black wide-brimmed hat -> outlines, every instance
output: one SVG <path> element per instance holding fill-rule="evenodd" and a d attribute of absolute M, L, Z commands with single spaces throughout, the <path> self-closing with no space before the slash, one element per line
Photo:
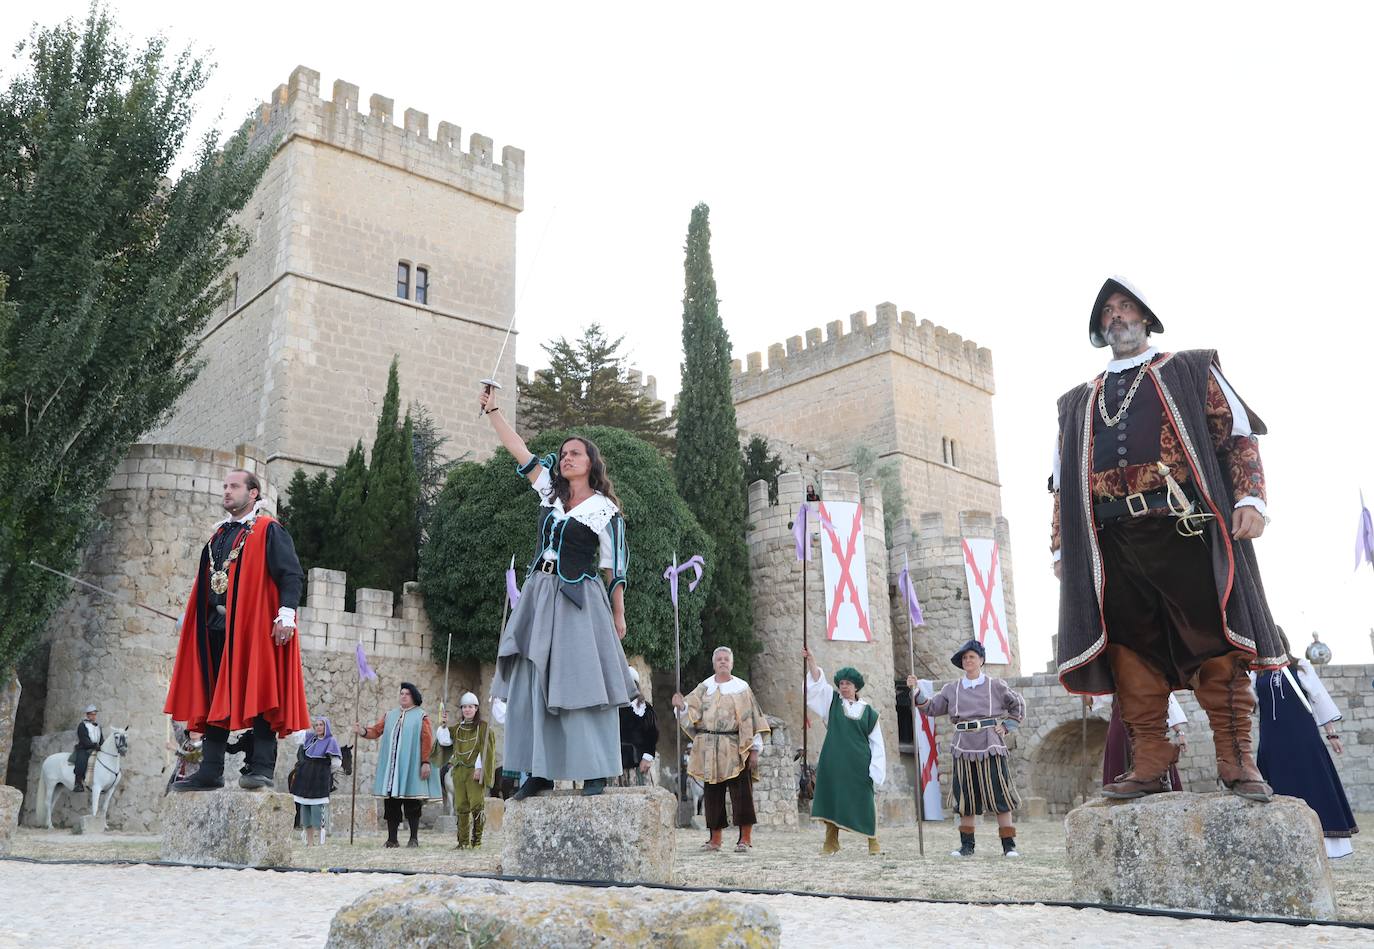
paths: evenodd
<path fill-rule="evenodd" d="M 1107 345 L 1100 328 L 1100 314 L 1107 300 L 1115 293 L 1122 293 L 1131 298 L 1143 311 L 1147 319 L 1147 332 L 1158 334 L 1164 331 L 1162 323 L 1154 313 L 1142 296 L 1123 276 L 1112 276 L 1105 281 L 1098 293 L 1090 316 L 1089 329 L 1089 339 L 1094 347 L 1101 348 Z"/>
<path fill-rule="evenodd" d="M 969 651 L 973 651 L 977 653 L 979 657 L 986 661 L 986 652 L 983 644 L 975 639 L 970 639 L 954 653 L 951 659 L 952 664 L 957 668 L 962 669 L 962 656 Z"/>

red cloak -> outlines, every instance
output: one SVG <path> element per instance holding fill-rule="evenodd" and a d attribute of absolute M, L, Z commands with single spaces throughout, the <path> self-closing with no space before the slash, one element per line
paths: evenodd
<path fill-rule="evenodd" d="M 238 558 L 228 566 L 229 588 L 226 598 L 225 641 L 217 677 L 210 683 L 210 654 L 203 595 L 209 572 L 209 555 L 203 551 L 197 576 L 181 624 L 180 639 L 164 712 L 198 732 L 211 725 L 234 731 L 251 727 L 256 716 L 263 716 L 280 738 L 311 726 L 305 695 L 298 635 L 293 635 L 284 646 L 274 643 L 271 631 L 279 609 L 279 592 L 267 569 L 266 548 L 268 530 L 276 520 L 262 513 L 253 522 Z"/>

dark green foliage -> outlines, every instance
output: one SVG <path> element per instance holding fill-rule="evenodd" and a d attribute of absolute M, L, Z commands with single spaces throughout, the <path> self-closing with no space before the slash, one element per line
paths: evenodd
<path fill-rule="evenodd" d="M 519 428 L 525 437 L 552 430 L 588 426 L 606 426 L 629 431 L 665 451 L 673 450 L 672 419 L 659 416 L 657 406 L 628 381 L 626 358 L 618 353 L 624 337 L 608 340 L 597 323 L 592 323 L 580 339 L 571 343 L 565 336 L 541 346 L 550 357 L 550 368 L 536 373 L 533 380 L 519 386 Z"/>
<path fill-rule="evenodd" d="M 399 599 L 403 583 L 415 579 L 418 544 L 416 512 L 419 495 L 419 486 L 414 463 L 412 422 L 408 414 L 403 421 L 399 419 L 399 380 L 397 362 L 393 359 L 370 458 L 363 501 L 356 522 L 357 548 L 349 570 L 351 587 L 392 590 Z M 340 518 L 340 525 L 351 523 Z"/>
<path fill-rule="evenodd" d="M 435 658 L 442 662 L 451 635 L 454 658 L 494 660 L 500 629 L 505 587 L 503 576 L 513 554 L 521 584 L 537 543 L 538 498 L 525 479 L 515 473 L 514 459 L 501 449 L 487 463 L 460 463 L 450 475 L 430 522 L 430 540 L 421 551 L 420 576 L 426 608 L 435 630 Z M 625 596 L 627 631 L 624 647 L 627 655 L 644 654 L 653 667 L 671 669 L 674 663 L 673 615 L 667 584 L 662 575 L 676 550 L 681 561 L 700 552 L 709 564 L 701 585 L 689 595 L 684 582 L 679 591 L 683 657 L 699 652 L 702 633 L 701 611 L 717 575 L 709 539 L 674 490 L 672 475 L 662 454 L 645 441 L 621 430 L 595 427 L 542 434 L 530 443 L 531 450 L 541 455 L 555 450 L 572 433 L 592 439 L 601 451 L 626 518 L 629 553 L 628 587 Z"/>
<path fill-rule="evenodd" d="M 710 254 L 709 208 L 701 203 L 693 209 L 686 246 L 683 328 L 684 363 L 678 407 L 677 452 L 674 466 L 678 491 L 711 539 L 716 551 L 713 573 L 715 577 L 703 619 L 708 649 L 724 644 L 734 649 L 737 671 L 744 677 L 760 645 L 753 633 L 749 589 L 749 565 L 746 539 L 747 504 L 730 377 L 731 343 L 720 319 Z"/>
<path fill-rule="evenodd" d="M 742 464 L 747 503 L 748 487 L 761 479 L 768 483 L 770 504 L 777 504 L 778 492 L 777 479 L 783 469 L 782 457 L 776 453 L 769 455 L 768 440 L 755 434 L 743 448 Z"/>
<path fill-rule="evenodd" d="M 289 500 L 279 505 L 279 516 L 282 523 L 287 526 L 303 569 L 307 572 L 314 567 L 328 567 L 325 554 L 335 536 L 333 519 L 335 507 L 334 485 L 328 472 L 320 472 L 313 478 L 308 477 L 304 469 L 297 469 L 288 487 Z"/>
<path fill-rule="evenodd" d="M 446 458 L 442 451 L 449 439 L 440 432 L 432 414 L 423 403 L 412 401 L 408 410 L 413 426 L 412 446 L 417 479 L 419 484 L 419 494 L 416 511 L 417 533 L 422 544 L 425 540 L 429 518 L 449 473 L 458 461 Z"/>
<path fill-rule="evenodd" d="M 271 149 L 250 150 L 246 127 L 219 148 L 217 131 L 201 140 L 185 172 L 167 180 L 191 125 L 193 99 L 205 84 L 210 67 L 188 52 L 170 55 L 161 37 L 131 49 L 102 8 L 93 7 L 86 21 L 36 29 L 15 58 L 0 98 L 0 271 L 10 303 L 0 313 L 0 566 L 0 670 L 11 668 L 67 591 L 67 583 L 28 566 L 30 560 L 71 571 L 96 519 L 96 506 L 116 466 L 135 441 L 164 418 L 201 368 L 194 355 L 203 330 L 230 290 L 222 276 L 246 248 L 246 234 L 230 220 L 250 197 L 271 156 Z"/>

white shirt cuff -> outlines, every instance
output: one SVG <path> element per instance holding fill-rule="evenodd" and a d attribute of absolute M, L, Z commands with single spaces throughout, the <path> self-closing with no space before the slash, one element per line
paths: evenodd
<path fill-rule="evenodd" d="M 757 752 L 761 752 L 763 745 L 763 743 L 761 735 L 756 733 L 753 738 L 751 745 L 751 749 Z"/>
<path fill-rule="evenodd" d="M 1242 499 L 1235 504 L 1236 509 L 1243 507 L 1254 507 L 1262 516 L 1267 515 L 1267 506 L 1265 501 L 1257 497 L 1251 496 Z"/>
<path fill-rule="evenodd" d="M 1062 558 L 1062 548 L 1053 551 L 1051 557 L 1051 562 L 1055 563 L 1059 562 Z"/>
<path fill-rule="evenodd" d="M 292 628 L 296 628 L 296 610 L 291 608 L 281 607 L 280 606 L 277 619 L 284 627 Z"/>

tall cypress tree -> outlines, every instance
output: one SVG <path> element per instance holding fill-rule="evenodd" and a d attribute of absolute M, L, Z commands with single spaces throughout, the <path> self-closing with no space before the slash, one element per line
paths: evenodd
<path fill-rule="evenodd" d="M 678 408 L 677 449 L 675 471 L 678 491 L 714 544 L 713 581 L 702 618 L 705 651 L 723 644 L 733 648 L 737 670 L 744 672 L 760 646 L 753 633 L 749 587 L 749 567 L 746 537 L 747 506 L 730 377 L 731 344 L 719 316 L 717 294 L 710 254 L 709 208 L 703 202 L 693 209 L 686 243 L 683 324 L 684 358 Z"/>
<path fill-rule="evenodd" d="M 401 584 L 415 577 L 417 546 L 416 511 L 419 499 L 419 485 L 412 448 L 413 424 L 408 412 L 402 423 L 399 418 L 400 405 L 398 363 L 393 359 L 371 454 L 365 494 L 357 523 L 358 548 L 353 570 L 359 573 L 352 586 L 392 590 L 399 596 Z"/>

